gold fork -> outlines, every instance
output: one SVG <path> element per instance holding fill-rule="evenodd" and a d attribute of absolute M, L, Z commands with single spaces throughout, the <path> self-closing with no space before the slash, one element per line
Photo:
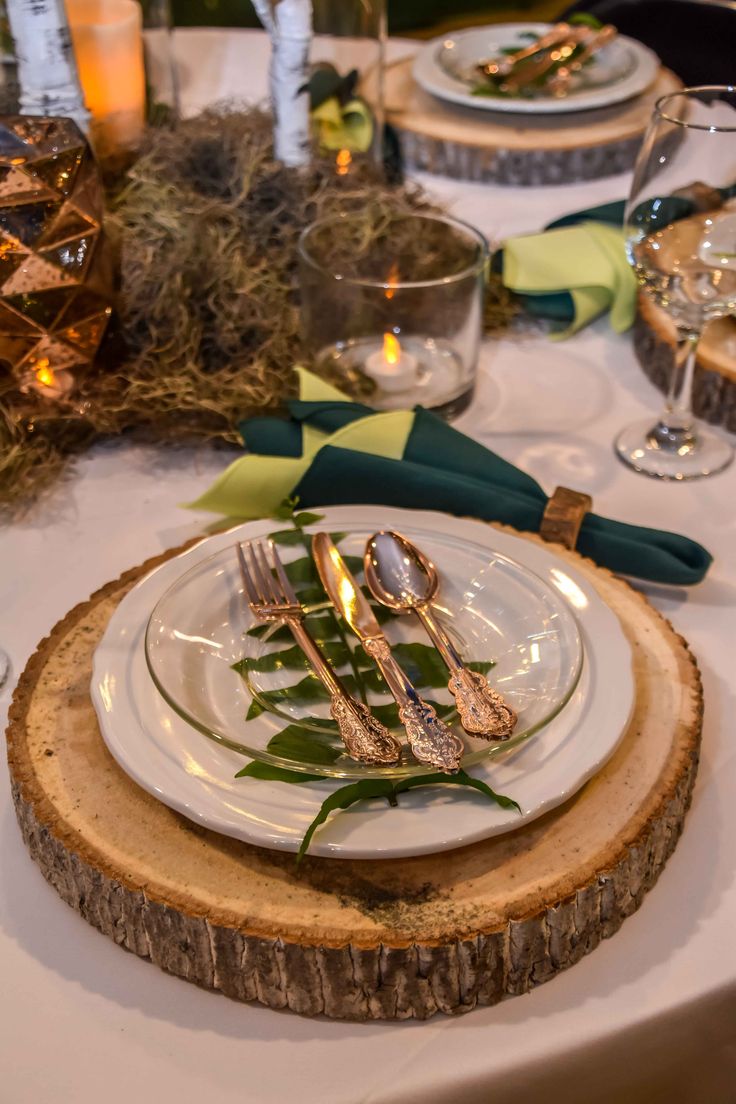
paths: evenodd
<path fill-rule="evenodd" d="M 330 694 L 330 712 L 337 725 L 348 754 L 357 761 L 375 765 L 392 765 L 399 761 L 402 745 L 372 714 L 366 705 L 355 700 L 345 689 L 336 673 L 304 625 L 305 612 L 296 595 L 273 542 L 268 541 L 271 563 L 262 542 L 237 543 L 237 551 L 244 590 L 250 608 L 258 621 L 280 621 L 287 625 L 313 670 Z"/>

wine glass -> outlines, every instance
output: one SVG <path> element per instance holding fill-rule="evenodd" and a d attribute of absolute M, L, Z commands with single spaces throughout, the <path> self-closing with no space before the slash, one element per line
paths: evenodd
<path fill-rule="evenodd" d="M 630 196 L 624 217 L 627 254 L 643 292 L 674 321 L 678 337 L 673 374 L 664 410 L 654 425 L 650 417 L 625 429 L 615 441 L 618 457 L 637 471 L 665 479 L 686 480 L 710 475 L 725 468 L 733 458 L 733 448 L 726 438 L 695 422 L 690 405 L 697 346 L 703 328 L 709 320 L 736 312 L 736 88 L 711 86 L 685 89 L 658 99 L 636 163 Z"/>
<path fill-rule="evenodd" d="M 2 694 L 5 687 L 9 682 L 11 673 L 11 666 L 10 659 L 6 652 L 0 647 L 0 695 Z"/>

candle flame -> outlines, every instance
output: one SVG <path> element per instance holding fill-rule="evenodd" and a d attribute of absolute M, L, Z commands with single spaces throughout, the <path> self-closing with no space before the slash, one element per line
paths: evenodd
<path fill-rule="evenodd" d="M 52 387 L 56 386 L 57 382 L 55 374 L 51 368 L 48 358 L 41 358 L 38 362 L 35 372 L 37 381 L 46 387 Z"/>
<path fill-rule="evenodd" d="M 352 161 L 351 152 L 347 149 L 342 149 L 337 153 L 336 160 L 336 167 L 337 175 L 346 175 L 349 171 Z"/>
<path fill-rule="evenodd" d="M 397 262 L 395 260 L 391 265 L 387 278 L 387 286 L 385 292 L 385 299 L 390 300 L 394 297 L 396 288 L 399 282 L 399 271 Z"/>
<path fill-rule="evenodd" d="M 386 364 L 393 366 L 399 366 L 401 355 L 401 349 L 400 344 L 396 337 L 391 333 L 386 332 L 383 336 L 383 357 Z"/>

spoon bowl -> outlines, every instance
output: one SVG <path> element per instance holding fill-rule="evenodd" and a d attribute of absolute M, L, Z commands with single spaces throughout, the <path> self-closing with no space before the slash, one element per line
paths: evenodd
<path fill-rule="evenodd" d="M 428 558 L 406 538 L 397 532 L 388 530 L 376 533 L 367 542 L 364 558 L 364 570 L 366 581 L 374 596 L 385 606 L 400 613 L 409 613 L 429 605 L 437 595 L 439 587 L 439 578 L 436 568 Z"/>

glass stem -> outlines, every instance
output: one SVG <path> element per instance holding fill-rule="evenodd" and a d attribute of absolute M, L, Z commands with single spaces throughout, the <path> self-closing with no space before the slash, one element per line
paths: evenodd
<path fill-rule="evenodd" d="M 697 446 L 692 409 L 692 389 L 700 330 L 678 329 L 678 339 L 673 370 L 665 406 L 658 423 L 650 432 L 650 443 L 655 447 L 682 455 L 692 452 Z"/>
<path fill-rule="evenodd" d="M 0 694 L 10 678 L 11 670 L 10 660 L 6 652 L 0 648 Z"/>

